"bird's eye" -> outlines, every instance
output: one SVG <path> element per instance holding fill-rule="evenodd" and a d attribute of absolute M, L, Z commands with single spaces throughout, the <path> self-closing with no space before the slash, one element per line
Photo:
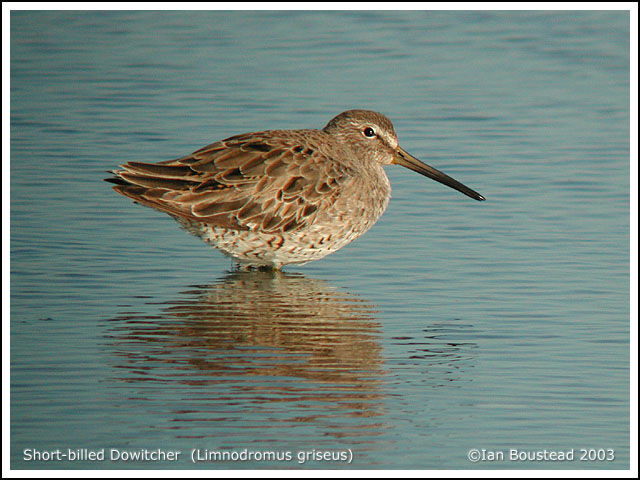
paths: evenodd
<path fill-rule="evenodd" d="M 370 127 L 368 127 L 363 130 L 363 133 L 365 136 L 371 138 L 376 136 L 375 131 Z"/>

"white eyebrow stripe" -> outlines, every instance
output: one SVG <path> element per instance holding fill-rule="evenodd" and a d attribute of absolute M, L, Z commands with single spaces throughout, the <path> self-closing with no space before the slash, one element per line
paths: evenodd
<path fill-rule="evenodd" d="M 385 139 L 383 139 L 386 144 L 394 149 L 398 147 L 398 142 L 396 138 L 395 138 L 387 132 L 383 130 L 381 133 L 384 138 Z"/>
<path fill-rule="evenodd" d="M 372 128 L 377 136 L 382 139 L 384 143 L 385 143 L 392 148 L 395 149 L 397 148 L 399 144 L 396 138 L 384 129 L 375 124 L 369 123 L 363 124 L 358 122 L 350 121 L 349 123 L 352 125 L 363 129 L 368 127 Z"/>

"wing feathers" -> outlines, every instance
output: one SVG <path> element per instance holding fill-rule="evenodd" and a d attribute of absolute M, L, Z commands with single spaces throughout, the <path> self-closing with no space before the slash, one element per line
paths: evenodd
<path fill-rule="evenodd" d="M 168 165 L 152 164 L 137 162 L 128 162 L 126 168 L 129 172 L 138 173 L 143 175 L 163 177 L 174 178 L 184 178 L 190 176 L 194 173 L 190 167 L 183 165 Z"/>
<path fill-rule="evenodd" d="M 242 230 L 250 229 L 273 233 L 294 231 L 312 223 L 319 212 L 325 210 L 336 200 L 339 185 L 345 185 L 354 180 L 355 174 L 351 169 L 336 161 L 335 155 L 323 154 L 316 149 L 300 147 L 310 137 L 326 135 L 323 131 L 271 131 L 241 135 L 208 145 L 190 155 L 175 160 L 153 164 L 132 161 L 122 166 L 122 170 L 113 171 L 115 177 L 106 180 L 116 184 L 114 190 L 140 203 L 165 212 L 173 216 L 186 218 L 207 224 Z"/>
<path fill-rule="evenodd" d="M 139 175 L 123 172 L 119 176 L 128 182 L 133 184 L 150 188 L 157 188 L 157 187 L 175 190 L 180 190 L 197 186 L 199 182 L 188 180 L 183 180 L 172 178 L 166 178 L 157 176 L 143 175 Z"/>

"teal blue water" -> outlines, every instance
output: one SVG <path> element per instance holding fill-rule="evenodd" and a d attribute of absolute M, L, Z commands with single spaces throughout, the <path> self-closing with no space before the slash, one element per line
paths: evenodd
<path fill-rule="evenodd" d="M 510 469 L 629 469 L 629 13 L 613 12 L 40 12 L 11 13 L 11 467 L 17 469 L 201 468 Z M 319 262 L 285 269 L 285 274 L 232 273 L 230 260 L 180 229 L 168 216 L 132 203 L 110 190 L 105 171 L 127 161 L 166 161 L 233 134 L 272 128 L 322 128 L 334 115 L 351 108 L 376 109 L 391 118 L 404 149 L 482 193 L 488 200 L 480 203 L 401 167 L 387 168 L 394 194 L 386 214 L 365 236 Z M 181 452 L 176 459 L 110 460 L 112 450 L 120 452 Z M 573 460 L 528 460 L 528 452 L 574 452 Z M 72 460 L 68 449 L 105 453 L 106 459 Z"/>

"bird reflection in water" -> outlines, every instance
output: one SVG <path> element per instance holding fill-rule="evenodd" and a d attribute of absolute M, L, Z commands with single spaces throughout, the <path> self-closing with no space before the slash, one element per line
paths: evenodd
<path fill-rule="evenodd" d="M 220 435 L 210 430 L 214 424 L 229 434 L 230 427 L 283 428 L 305 424 L 331 437 L 374 436 L 383 426 L 374 419 L 384 414 L 382 381 L 385 375 L 379 340 L 381 326 L 376 320 L 373 305 L 325 282 L 300 275 L 275 271 L 232 272 L 213 285 L 191 287 L 176 300 L 163 303 L 159 313 L 154 315 L 124 314 L 112 320 L 109 330 L 109 342 L 116 357 L 117 380 L 131 384 L 145 382 L 137 400 L 151 399 L 155 391 L 154 406 L 160 398 L 168 401 L 171 429 L 190 430 L 180 434 L 198 438 Z"/>

